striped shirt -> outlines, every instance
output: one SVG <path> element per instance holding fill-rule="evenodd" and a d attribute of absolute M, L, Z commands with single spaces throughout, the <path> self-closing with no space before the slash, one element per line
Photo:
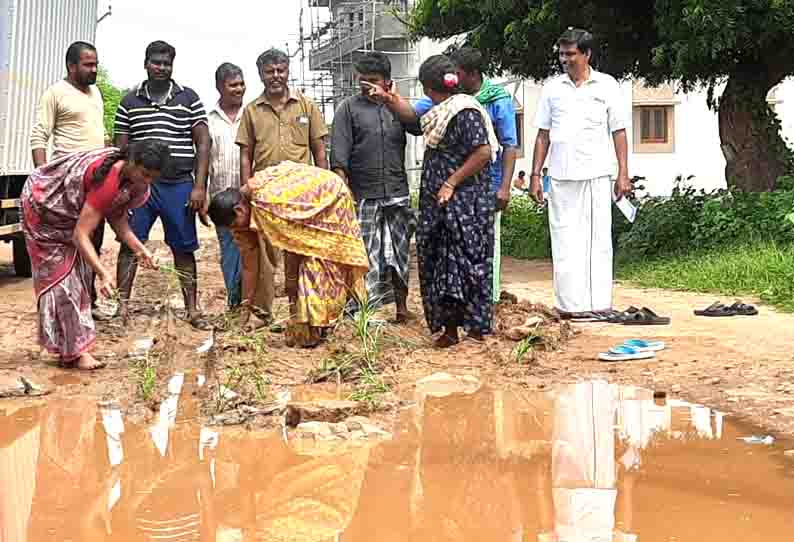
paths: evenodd
<path fill-rule="evenodd" d="M 115 120 L 115 133 L 120 134 L 129 134 L 129 142 L 151 139 L 163 141 L 169 145 L 171 152 L 171 160 L 161 175 L 160 182 L 182 182 L 193 173 L 196 154 L 191 129 L 202 123 L 207 124 L 207 116 L 203 105 L 196 92 L 187 87 L 183 87 L 172 81 L 169 93 L 163 104 L 154 103 L 148 96 L 145 82 L 124 97 L 118 107 Z"/>
<path fill-rule="evenodd" d="M 211 144 L 209 170 L 208 192 L 210 199 L 216 194 L 230 187 L 240 188 L 240 148 L 235 143 L 244 108 L 240 109 L 235 119 L 230 119 L 218 104 L 208 115 Z"/>

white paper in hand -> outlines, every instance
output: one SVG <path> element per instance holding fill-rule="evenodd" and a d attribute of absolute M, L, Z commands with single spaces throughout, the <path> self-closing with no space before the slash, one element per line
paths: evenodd
<path fill-rule="evenodd" d="M 637 213 L 637 208 L 625 197 L 623 197 L 619 200 L 615 201 L 615 195 L 613 191 L 613 200 L 618 208 L 630 223 L 634 223 Z"/>

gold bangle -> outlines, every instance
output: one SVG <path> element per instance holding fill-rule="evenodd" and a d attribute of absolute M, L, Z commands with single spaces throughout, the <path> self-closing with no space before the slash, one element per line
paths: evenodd
<path fill-rule="evenodd" d="M 451 189 L 451 190 L 455 190 L 456 187 L 450 183 L 446 181 L 442 184 L 444 185 Z"/>

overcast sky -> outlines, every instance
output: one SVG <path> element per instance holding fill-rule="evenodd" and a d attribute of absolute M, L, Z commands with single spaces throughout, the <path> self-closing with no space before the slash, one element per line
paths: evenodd
<path fill-rule="evenodd" d="M 96 44 L 101 63 L 109 72 L 114 83 L 121 88 L 128 88 L 144 80 L 147 76 L 143 67 L 145 48 L 149 42 L 160 39 L 167 41 L 176 48 L 174 80 L 183 85 L 191 87 L 199 94 L 208 109 L 218 100 L 214 82 L 214 72 L 219 64 L 226 61 L 237 64 L 243 69 L 248 89 L 246 100 L 251 100 L 263 90 L 256 71 L 255 60 L 260 53 L 273 46 L 295 52 L 298 40 L 298 21 L 301 4 L 305 4 L 305 0 L 112 0 L 112 15 L 98 24 Z M 100 13 L 104 11 L 109 1 L 99 0 Z M 298 70 L 297 62 L 293 62 L 292 70 Z"/>

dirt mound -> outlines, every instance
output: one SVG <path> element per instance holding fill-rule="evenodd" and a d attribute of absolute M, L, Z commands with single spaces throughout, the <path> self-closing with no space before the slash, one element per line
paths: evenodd
<path fill-rule="evenodd" d="M 543 346 L 549 350 L 553 350 L 573 336 L 574 332 L 568 322 L 561 321 L 557 311 L 543 304 L 526 301 L 517 301 L 515 296 L 507 292 L 502 292 L 500 303 L 496 306 L 495 325 L 497 335 L 516 342 L 528 340 L 534 344 Z"/>

